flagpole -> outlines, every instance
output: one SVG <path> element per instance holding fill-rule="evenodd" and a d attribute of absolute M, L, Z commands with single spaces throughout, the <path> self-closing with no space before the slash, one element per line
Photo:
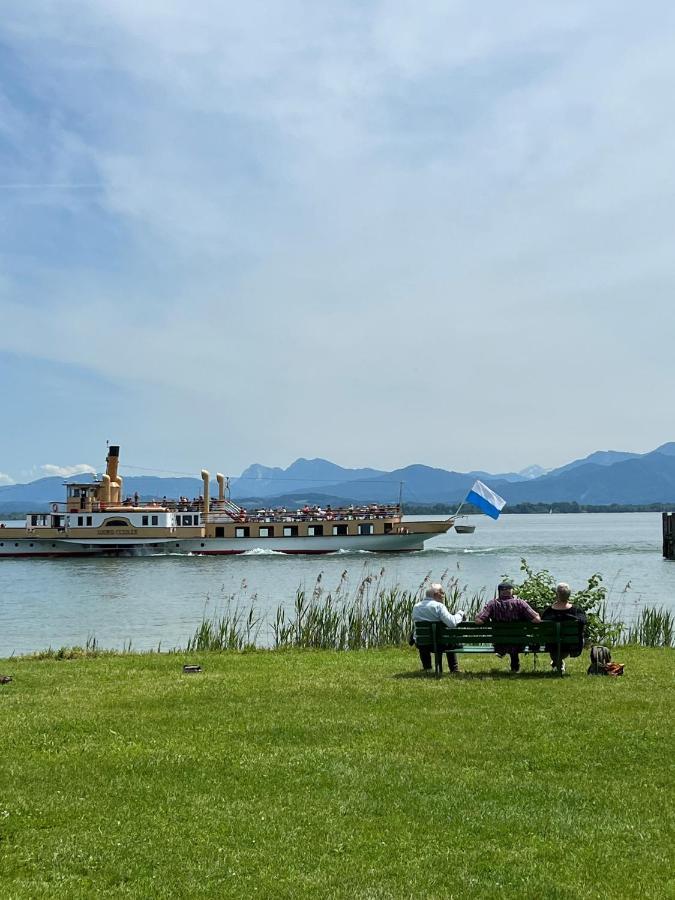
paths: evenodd
<path fill-rule="evenodd" d="M 454 522 L 458 515 L 465 502 L 466 498 L 460 504 L 455 513 L 451 515 L 447 521 L 451 521 Z"/>

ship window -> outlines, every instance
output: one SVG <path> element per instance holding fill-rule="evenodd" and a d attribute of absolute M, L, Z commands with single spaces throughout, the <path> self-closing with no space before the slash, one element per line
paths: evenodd
<path fill-rule="evenodd" d="M 84 522 L 83 516 L 78 516 L 78 526 L 82 526 Z"/>
<path fill-rule="evenodd" d="M 308 536 L 323 536 L 323 525 L 309 525 L 308 528 Z"/>
<path fill-rule="evenodd" d="M 348 534 L 348 526 L 345 524 L 338 525 L 333 525 L 333 535 L 338 535 L 342 536 Z"/>
<path fill-rule="evenodd" d="M 245 538 L 249 537 L 250 530 L 249 527 L 235 527 L 235 538 Z"/>
<path fill-rule="evenodd" d="M 38 524 L 38 519 L 37 515 L 32 515 L 31 518 L 31 523 L 34 527 L 35 526 Z"/>
<path fill-rule="evenodd" d="M 151 524 L 154 526 L 158 525 L 158 517 L 157 515 L 153 515 L 151 518 Z"/>
<path fill-rule="evenodd" d="M 294 537 L 298 535 L 298 526 L 292 525 L 290 526 L 284 526 L 283 533 L 284 537 Z"/>
<path fill-rule="evenodd" d="M 143 515 L 142 518 L 142 526 L 147 526 L 148 524 L 148 517 L 147 515 Z"/>
<path fill-rule="evenodd" d="M 192 516 L 187 515 L 183 515 L 182 520 L 183 527 L 184 526 L 191 526 L 192 524 Z"/>
<path fill-rule="evenodd" d="M 121 519 L 108 519 L 104 524 L 105 527 L 117 527 L 115 528 L 124 527 L 129 527 L 129 522 L 125 520 Z"/>
<path fill-rule="evenodd" d="M 87 516 L 86 519 L 86 524 L 87 526 L 91 526 L 92 524 L 92 518 L 91 516 Z"/>
<path fill-rule="evenodd" d="M 215 536 L 218 538 L 224 538 L 225 534 L 225 530 L 223 526 L 216 526 L 215 531 Z"/>
<path fill-rule="evenodd" d="M 390 522 L 385 522 L 384 525 L 384 534 L 391 533 L 393 529 L 393 524 Z"/>
<path fill-rule="evenodd" d="M 262 538 L 269 538 L 274 537 L 274 526 L 261 526 L 259 530 L 259 536 Z"/>
<path fill-rule="evenodd" d="M 364 535 L 368 535 L 373 534 L 373 524 L 359 524 L 359 534 Z"/>

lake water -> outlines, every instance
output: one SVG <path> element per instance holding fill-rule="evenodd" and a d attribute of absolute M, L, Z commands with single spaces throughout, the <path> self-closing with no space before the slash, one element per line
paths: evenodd
<path fill-rule="evenodd" d="M 435 581 L 448 572 L 474 592 L 483 589 L 491 594 L 504 574 L 518 579 L 521 556 L 535 569 L 549 568 L 556 580 L 566 580 L 576 589 L 594 572 L 601 573 L 609 590 L 609 601 L 626 622 L 644 605 L 675 609 L 675 563 L 662 558 L 661 515 L 653 513 L 504 515 L 496 522 L 481 516 L 463 520 L 477 526 L 474 535 L 459 535 L 452 531 L 428 542 L 425 551 L 401 554 L 340 553 L 319 557 L 286 556 L 265 551 L 226 557 L 148 556 L 132 558 L 0 560 L 0 657 L 86 642 L 93 635 L 103 647 L 120 648 L 129 642 L 137 649 L 182 647 L 205 615 L 224 609 L 230 595 L 247 609 L 254 594 L 259 612 L 272 611 L 281 603 L 291 606 L 298 586 L 313 587 L 320 572 L 325 588 L 336 587 L 345 571 L 349 586 L 355 587 L 366 573 L 378 574 L 384 568 L 383 582 L 413 589 L 428 575 Z"/>

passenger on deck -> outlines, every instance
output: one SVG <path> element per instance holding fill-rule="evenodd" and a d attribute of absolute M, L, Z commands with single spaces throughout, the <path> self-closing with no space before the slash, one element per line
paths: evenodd
<path fill-rule="evenodd" d="M 413 622 L 442 622 L 449 628 L 453 628 L 463 621 L 465 613 L 460 609 L 454 614 L 450 613 L 445 604 L 446 595 L 442 585 L 434 582 L 426 591 L 425 597 L 419 602 L 414 605 L 412 613 Z M 430 671 L 432 667 L 431 660 L 431 650 L 427 648 L 417 648 L 424 671 Z M 456 673 L 460 672 L 457 660 L 457 655 L 452 652 L 446 652 L 447 660 L 450 671 Z"/>
<path fill-rule="evenodd" d="M 509 581 L 498 584 L 498 596 L 487 603 L 474 620 L 479 624 L 483 624 L 488 621 L 498 622 L 531 621 L 537 623 L 541 621 L 539 614 L 525 601 L 513 594 L 513 585 Z M 500 656 L 509 655 L 511 672 L 516 672 L 520 670 L 519 653 L 525 648 L 521 645 L 495 645 L 495 651 Z"/>

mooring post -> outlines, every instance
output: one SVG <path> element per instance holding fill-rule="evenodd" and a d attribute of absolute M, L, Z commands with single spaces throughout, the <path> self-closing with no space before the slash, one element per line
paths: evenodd
<path fill-rule="evenodd" d="M 663 538 L 663 556 L 668 559 L 675 559 L 675 514 L 671 512 L 662 512 Z"/>

